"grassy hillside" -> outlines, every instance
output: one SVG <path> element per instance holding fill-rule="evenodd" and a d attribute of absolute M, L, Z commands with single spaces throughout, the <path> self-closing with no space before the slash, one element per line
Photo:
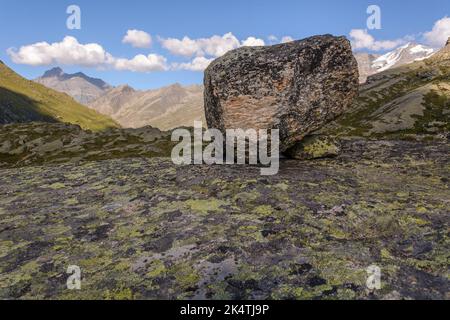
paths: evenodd
<path fill-rule="evenodd" d="M 66 94 L 57 92 L 42 85 L 26 79 L 22 77 L 9 68 L 0 61 L 0 123 L 28 122 L 35 121 L 58 122 L 65 122 L 79 125 L 83 128 L 97 131 L 112 127 L 120 126 L 110 118 L 100 114 L 93 110 L 78 103 Z"/>
<path fill-rule="evenodd" d="M 375 138 L 406 138 L 418 135 L 435 135 L 440 133 L 445 134 L 450 131 L 450 46 L 441 50 L 441 52 L 426 60 L 417 62 L 386 71 L 368 78 L 368 82 L 360 88 L 360 94 L 353 108 L 330 125 L 323 129 L 321 133 L 331 133 L 343 136 L 363 136 Z"/>

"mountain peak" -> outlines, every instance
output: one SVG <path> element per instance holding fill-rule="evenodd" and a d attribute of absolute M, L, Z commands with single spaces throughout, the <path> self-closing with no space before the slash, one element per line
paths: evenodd
<path fill-rule="evenodd" d="M 59 66 L 46 71 L 41 77 L 35 79 L 35 81 L 53 89 L 66 93 L 82 104 L 86 104 L 95 99 L 111 88 L 109 84 L 100 79 L 90 77 L 81 72 L 70 74 L 65 73 Z"/>
<path fill-rule="evenodd" d="M 182 88 L 182 85 L 180 83 L 176 82 L 177 83 L 174 83 L 168 86 L 170 88 Z"/>
<path fill-rule="evenodd" d="M 109 89 L 110 87 L 111 86 L 102 80 L 97 78 L 92 78 L 81 72 L 70 74 L 65 73 L 60 67 L 55 67 L 45 72 L 40 78 L 41 79 L 57 77 L 59 81 L 60 80 L 62 81 L 69 80 L 75 78 L 80 78 L 84 80 L 101 89 Z"/>
<path fill-rule="evenodd" d="M 127 84 L 123 84 L 125 85 L 121 85 L 117 87 L 117 90 L 121 92 L 133 92 L 136 90 Z"/>
<path fill-rule="evenodd" d="M 56 77 L 60 77 L 60 76 L 64 75 L 64 71 L 59 67 L 55 67 L 47 71 L 43 74 L 42 78 Z"/>
<path fill-rule="evenodd" d="M 425 45 L 412 41 L 398 47 L 397 48 L 382 55 L 377 55 L 364 52 L 358 52 L 354 54 L 358 62 L 360 74 L 360 82 L 364 83 L 368 76 L 390 69 L 398 67 L 402 65 L 430 58 L 436 53 L 436 50 Z"/>
<path fill-rule="evenodd" d="M 450 47 L 450 37 L 449 37 L 446 43 L 445 47 Z"/>
<path fill-rule="evenodd" d="M 379 72 L 384 71 L 397 66 L 417 61 L 423 60 L 429 57 L 435 53 L 433 49 L 424 45 L 418 44 L 414 42 L 410 42 L 392 51 L 387 53 L 378 58 L 374 61 L 372 66 Z"/>

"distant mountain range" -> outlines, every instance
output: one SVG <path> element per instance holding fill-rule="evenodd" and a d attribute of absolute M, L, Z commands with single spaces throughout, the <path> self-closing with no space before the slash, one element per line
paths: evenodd
<path fill-rule="evenodd" d="M 183 86 L 176 84 L 158 89 L 143 91 L 136 90 L 127 85 L 112 87 L 103 80 L 90 77 L 82 73 L 67 74 L 60 68 L 55 68 L 46 72 L 35 81 L 55 90 L 66 93 L 79 102 L 102 114 L 109 116 L 119 123 L 122 127 L 136 128 L 150 125 L 165 130 L 181 126 L 192 126 L 194 120 L 200 120 L 206 124 L 203 107 L 203 85 Z M 365 83 L 369 76 L 431 57 L 436 52 L 432 48 L 416 43 L 409 43 L 381 56 L 380 55 L 360 52 L 355 54 L 359 67 L 361 83 Z"/>
<path fill-rule="evenodd" d="M 195 120 L 203 121 L 206 126 L 203 105 L 203 86 L 199 85 L 185 86 L 178 84 L 173 85 L 154 90 L 140 91 L 134 89 L 126 85 L 111 89 L 94 101 L 88 104 L 89 107 L 99 112 L 110 116 L 117 121 L 124 127 L 131 128 L 137 128 L 149 125 L 156 127 L 162 130 L 167 130 L 182 126 L 192 126 Z"/>
<path fill-rule="evenodd" d="M 355 53 L 355 56 L 358 62 L 360 74 L 360 83 L 364 83 L 368 76 L 397 67 L 417 61 L 423 60 L 432 56 L 436 51 L 432 48 L 426 46 L 411 42 L 383 55 L 379 55 L 366 53 Z"/>
<path fill-rule="evenodd" d="M 101 114 L 77 102 L 67 94 L 61 93 L 35 82 L 25 79 L 13 71 L 0 61 L 0 124 L 15 123 L 22 123 L 35 121 L 54 122 L 64 122 L 76 124 L 85 129 L 98 130 L 120 126 L 109 117 Z"/>
<path fill-rule="evenodd" d="M 66 74 L 61 68 L 57 67 L 47 71 L 40 77 L 34 80 L 37 82 L 55 90 L 66 93 L 79 102 L 86 105 L 105 93 L 108 90 L 112 88 L 109 84 L 100 79 L 92 78 L 80 72 L 73 74 Z"/>
<path fill-rule="evenodd" d="M 124 127 L 135 128 L 150 125 L 165 130 L 181 126 L 192 126 L 194 120 L 200 120 L 206 124 L 203 108 L 203 85 L 183 86 L 176 84 L 153 90 L 142 91 L 136 90 L 127 85 L 113 87 L 102 80 L 90 77 L 82 73 L 67 74 L 60 68 L 54 68 L 45 72 L 45 73 L 34 81 L 58 91 L 66 93 L 79 102 L 105 115 L 110 116 Z"/>

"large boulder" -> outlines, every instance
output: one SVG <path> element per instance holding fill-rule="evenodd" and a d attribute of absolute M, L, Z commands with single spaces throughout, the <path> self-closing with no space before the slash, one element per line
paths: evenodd
<path fill-rule="evenodd" d="M 208 127 L 222 130 L 229 129 L 280 129 L 280 150 L 284 151 L 303 139 L 307 134 L 320 128 L 326 123 L 334 119 L 348 109 L 358 92 L 358 65 L 352 53 L 350 42 L 344 37 L 336 37 L 329 35 L 311 37 L 303 40 L 265 47 L 244 47 L 231 51 L 212 62 L 205 72 L 204 82 L 205 86 L 205 111 Z"/>

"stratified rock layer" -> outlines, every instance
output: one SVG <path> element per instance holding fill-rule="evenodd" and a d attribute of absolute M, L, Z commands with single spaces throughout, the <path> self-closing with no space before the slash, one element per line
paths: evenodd
<path fill-rule="evenodd" d="M 307 134 L 322 127 L 326 123 L 334 119 L 348 108 L 358 92 L 358 70 L 357 63 L 352 53 L 349 41 L 343 37 L 325 35 L 311 37 L 303 40 L 267 47 L 244 47 L 231 51 L 222 57 L 212 62 L 205 72 L 205 110 L 208 127 L 222 130 L 236 128 L 270 129 L 275 128 L 280 129 L 281 151 L 285 150 L 299 141 Z"/>

